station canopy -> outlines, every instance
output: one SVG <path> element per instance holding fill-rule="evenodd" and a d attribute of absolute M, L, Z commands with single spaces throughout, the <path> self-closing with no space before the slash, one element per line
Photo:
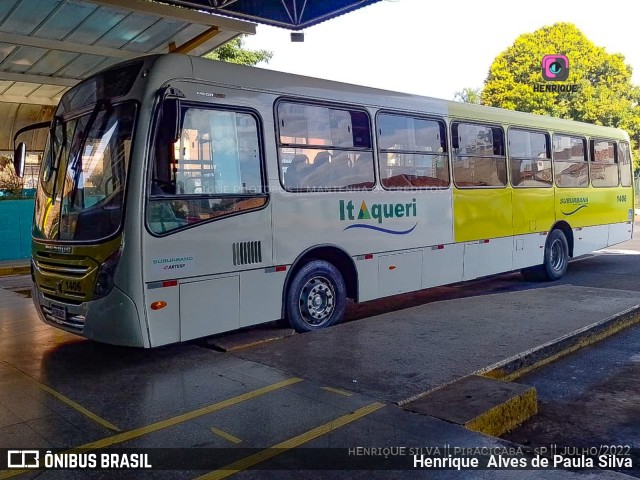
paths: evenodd
<path fill-rule="evenodd" d="M 242 34 L 255 34 L 255 23 L 145 0 L 0 0 L 0 150 L 0 154 L 9 154 L 13 149 L 13 134 L 20 128 L 29 124 L 50 119 L 54 109 L 64 92 L 83 79 L 115 63 L 147 54 L 164 53 L 172 51 L 200 56 Z M 21 135 L 19 140 L 26 141 L 30 151 L 40 151 L 44 148 L 45 132 L 33 131 Z"/>
<path fill-rule="evenodd" d="M 177 52 L 200 56 L 242 34 L 255 34 L 256 22 L 298 30 L 349 12 L 380 0 L 165 0 L 161 2 L 145 0 L 0 0 L 0 117 L 3 121 L 0 127 L 0 155 L 12 154 L 14 132 L 26 125 L 51 119 L 54 109 L 64 92 L 83 79 L 117 62 L 147 54 Z M 19 140 L 27 143 L 30 152 L 43 151 L 47 132 L 31 131 L 21 135 Z"/>
<path fill-rule="evenodd" d="M 380 0 L 164 0 L 166 3 L 205 10 L 211 12 L 271 25 L 282 27 L 293 30 L 303 29 L 373 3 Z"/>

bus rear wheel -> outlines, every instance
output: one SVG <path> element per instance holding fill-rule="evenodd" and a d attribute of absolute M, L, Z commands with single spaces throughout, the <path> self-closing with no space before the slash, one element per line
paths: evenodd
<path fill-rule="evenodd" d="M 560 229 L 555 229 L 550 232 L 547 238 L 544 251 L 544 260 L 543 264 L 537 267 L 533 267 L 521 270 L 526 280 L 531 280 L 538 281 L 542 280 L 553 281 L 560 279 L 564 276 L 568 268 L 569 252 L 568 242 L 564 233 Z"/>
<path fill-rule="evenodd" d="M 557 280 L 563 277 L 567 270 L 569 257 L 569 252 L 568 243 L 566 237 L 562 231 L 558 229 L 553 229 L 548 237 L 545 246 L 544 262 L 543 266 L 546 279 L 552 281 Z"/>
<path fill-rule="evenodd" d="M 286 297 L 286 308 L 287 318 L 291 326 L 298 332 L 307 332 L 322 329 L 340 322 L 343 318 L 346 306 L 346 287 L 343 277 L 335 266 L 325 260 L 313 260 L 302 267 L 295 275 L 288 289 L 288 293 Z"/>

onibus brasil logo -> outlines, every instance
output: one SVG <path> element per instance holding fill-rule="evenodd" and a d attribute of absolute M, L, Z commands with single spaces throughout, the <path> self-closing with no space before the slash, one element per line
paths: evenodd
<path fill-rule="evenodd" d="M 387 203 L 383 204 L 379 203 L 371 204 L 370 209 L 364 200 L 362 201 L 358 212 L 353 212 L 356 208 L 352 200 L 347 201 L 343 200 L 339 200 L 339 215 L 340 221 L 351 221 L 355 220 L 362 221 L 377 221 L 378 225 L 363 222 L 353 223 L 345 227 L 343 231 L 356 228 L 361 228 L 373 230 L 384 233 L 398 235 L 403 235 L 411 233 L 417 227 L 417 221 L 411 228 L 404 230 L 395 230 L 382 227 L 383 219 L 417 217 L 417 211 L 416 200 L 415 198 L 409 203 Z"/>

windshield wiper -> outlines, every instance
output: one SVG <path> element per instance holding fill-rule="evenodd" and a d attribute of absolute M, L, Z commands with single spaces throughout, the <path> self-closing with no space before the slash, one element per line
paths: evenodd
<path fill-rule="evenodd" d="M 85 145 L 90 133 L 94 128 L 94 124 L 100 112 L 104 110 L 105 112 L 103 124 L 99 127 L 101 131 L 104 127 L 104 123 L 108 121 L 111 112 L 113 108 L 111 104 L 108 100 L 100 100 L 95 105 L 93 109 L 77 144 L 77 148 L 72 148 L 70 155 L 76 153 L 73 163 L 70 167 L 74 172 L 72 189 L 70 197 L 70 205 L 75 205 L 76 198 L 78 190 L 79 177 L 83 170 L 82 165 L 82 156 Z"/>
<path fill-rule="evenodd" d="M 56 188 L 58 180 L 58 170 L 62 155 L 62 152 L 67 142 L 66 127 L 60 116 L 54 116 L 53 122 L 50 131 L 51 155 L 51 162 L 52 160 L 50 178 L 53 176 L 54 180 L 52 188 L 51 203 L 52 207 L 55 203 L 56 199 Z M 57 152 L 57 156 L 54 160 L 56 136 L 55 131 L 58 125 L 60 125 L 62 129 L 62 141 L 59 147 L 59 151 Z"/>

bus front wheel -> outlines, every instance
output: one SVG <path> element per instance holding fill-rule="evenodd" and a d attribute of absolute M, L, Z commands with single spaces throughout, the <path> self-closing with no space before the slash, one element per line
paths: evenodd
<path fill-rule="evenodd" d="M 343 318 L 346 306 L 346 287 L 343 277 L 335 266 L 325 260 L 313 260 L 305 265 L 298 271 L 290 284 L 286 298 L 286 306 L 287 318 L 291 326 L 298 332 L 305 332 L 322 329 L 340 322 Z"/>

